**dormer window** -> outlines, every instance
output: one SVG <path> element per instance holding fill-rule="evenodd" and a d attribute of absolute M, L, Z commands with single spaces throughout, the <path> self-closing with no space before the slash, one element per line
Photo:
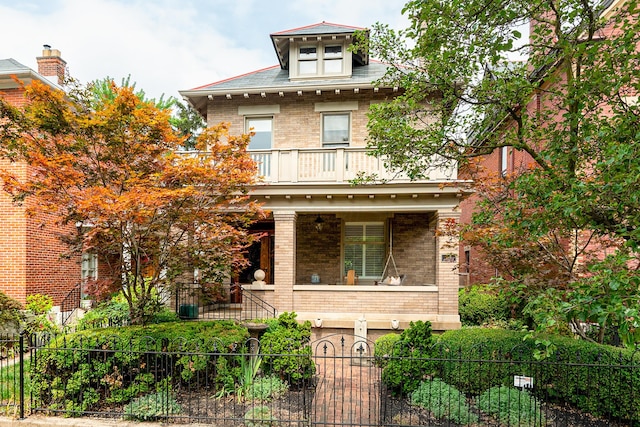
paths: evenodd
<path fill-rule="evenodd" d="M 324 74 L 338 74 L 343 72 L 343 62 L 342 45 L 328 45 L 324 47 Z"/>
<path fill-rule="evenodd" d="M 291 75 L 292 78 L 304 78 L 330 76 L 342 76 L 349 75 L 351 71 L 349 67 L 345 67 L 345 59 L 346 45 L 343 43 L 337 43 L 335 39 L 330 41 L 319 41 L 315 43 L 309 43 L 307 40 L 298 44 L 294 51 L 297 59 L 297 66 L 291 70 L 296 73 Z"/>
<path fill-rule="evenodd" d="M 317 75 L 317 46 L 301 46 L 298 58 L 299 60 L 299 75 Z"/>

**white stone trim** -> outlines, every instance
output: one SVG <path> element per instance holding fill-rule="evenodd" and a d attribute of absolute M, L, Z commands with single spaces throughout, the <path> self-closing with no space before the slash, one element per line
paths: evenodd
<path fill-rule="evenodd" d="M 345 101 L 343 102 L 319 102 L 314 104 L 314 112 L 336 112 L 343 111 L 358 110 L 358 101 Z"/>
<path fill-rule="evenodd" d="M 280 114 L 280 104 L 273 104 L 271 105 L 263 105 L 241 106 L 238 107 L 238 115 L 242 116 L 259 115 L 263 115 Z"/>

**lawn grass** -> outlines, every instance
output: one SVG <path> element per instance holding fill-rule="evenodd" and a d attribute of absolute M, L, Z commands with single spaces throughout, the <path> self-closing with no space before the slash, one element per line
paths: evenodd
<path fill-rule="evenodd" d="M 0 361 L 0 403 L 4 409 L 6 406 L 19 404 L 20 398 L 20 368 L 19 363 L 11 364 L 6 363 L 6 361 Z M 31 386 L 30 381 L 30 376 L 27 362 L 25 365 L 25 396 L 29 395 Z"/>

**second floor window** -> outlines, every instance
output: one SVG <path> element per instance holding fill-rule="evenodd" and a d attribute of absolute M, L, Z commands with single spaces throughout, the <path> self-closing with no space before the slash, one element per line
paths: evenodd
<path fill-rule="evenodd" d="M 245 120 L 245 133 L 254 132 L 255 134 L 251 138 L 248 149 L 251 150 L 266 150 L 272 148 L 273 126 L 273 117 L 247 117 Z"/>
<path fill-rule="evenodd" d="M 348 113 L 322 113 L 322 142 L 324 146 L 335 146 L 348 145 L 350 138 L 350 114 Z"/>

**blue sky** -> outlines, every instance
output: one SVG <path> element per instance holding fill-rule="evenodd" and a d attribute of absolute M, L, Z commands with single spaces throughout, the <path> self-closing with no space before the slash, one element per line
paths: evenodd
<path fill-rule="evenodd" d="M 35 57 L 41 55 L 43 43 L 61 51 L 72 76 L 83 82 L 109 76 L 119 81 L 127 75 L 152 98 L 162 94 L 178 96 L 177 90 L 187 89 L 276 64 L 276 59 L 269 35 L 274 32 L 325 21 L 340 24 L 366 27 L 381 21 L 397 29 L 406 27 L 408 20 L 400 13 L 405 1 L 393 0 L 117 0 L 0 0 L 0 59 L 12 58 L 33 69 L 37 69 Z"/>

